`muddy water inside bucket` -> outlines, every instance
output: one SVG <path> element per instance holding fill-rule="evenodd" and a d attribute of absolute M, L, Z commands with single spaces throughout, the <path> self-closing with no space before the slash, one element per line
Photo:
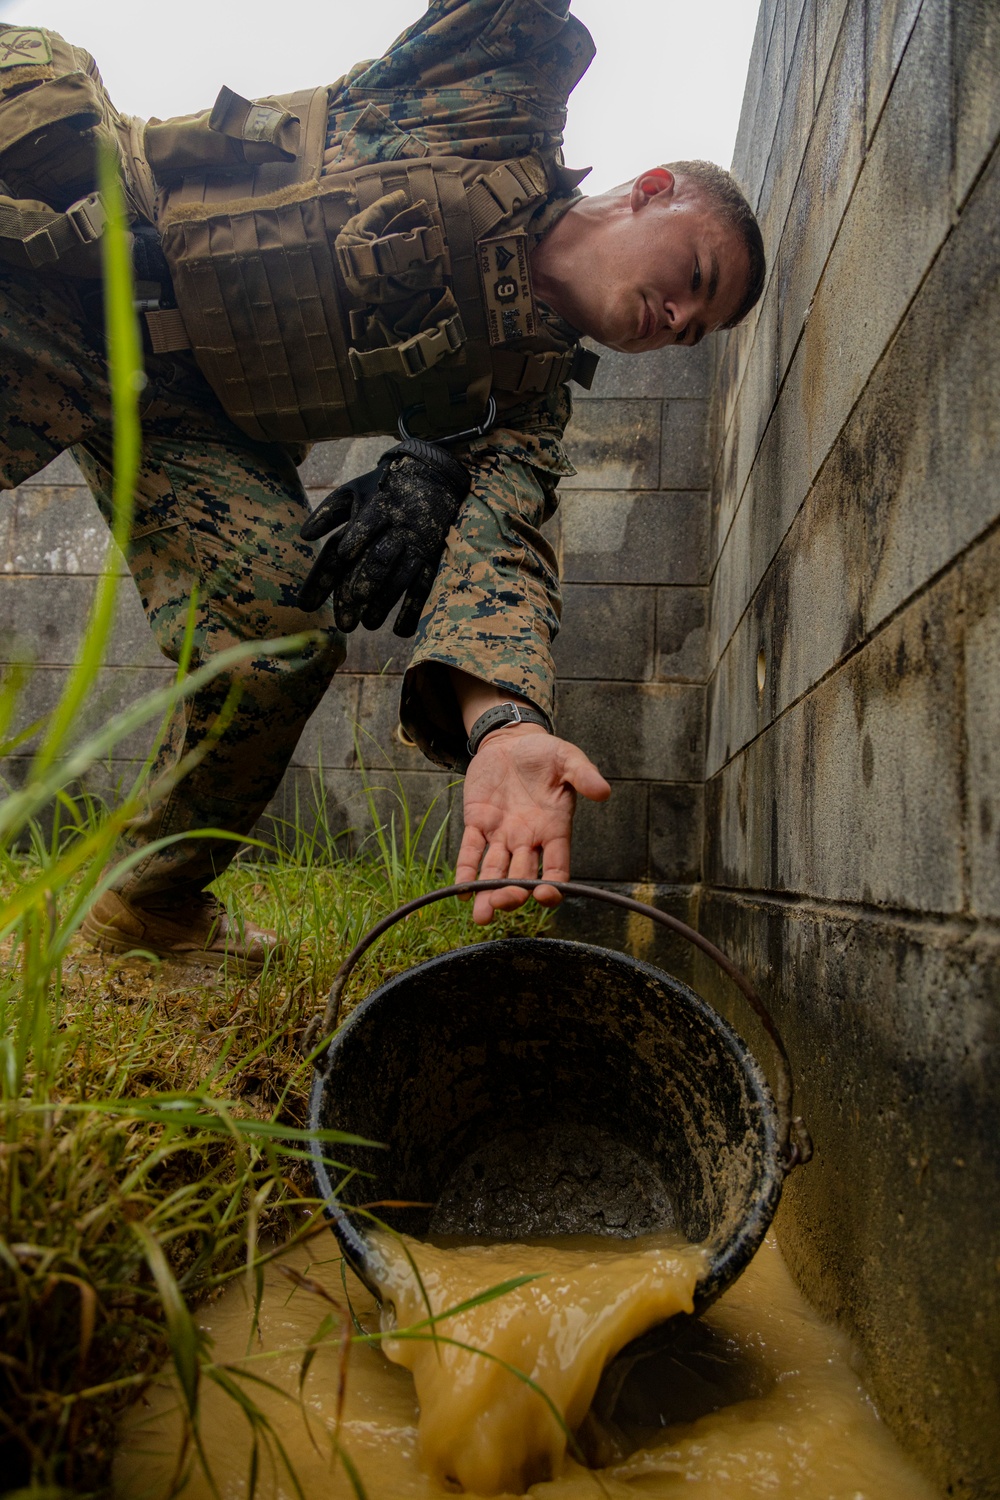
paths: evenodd
<path fill-rule="evenodd" d="M 648 1156 L 592 1125 L 568 1120 L 492 1133 L 482 1146 L 465 1157 L 440 1191 L 428 1228 L 432 1237 L 451 1236 L 482 1239 L 517 1240 L 586 1233 L 628 1239 L 645 1233 L 675 1228 L 676 1213 L 667 1188 Z"/>
<path fill-rule="evenodd" d="M 588 1500 L 603 1494 L 617 1500 L 748 1500 L 935 1500 L 935 1492 L 907 1460 L 879 1421 L 852 1367 L 850 1346 L 819 1321 L 792 1284 L 770 1237 L 742 1277 L 700 1320 L 681 1320 L 673 1340 L 646 1354 L 612 1360 L 577 1431 L 590 1469 L 567 1455 L 555 1476 L 530 1487 L 534 1500 Z M 234 1286 L 202 1316 L 218 1364 L 252 1396 L 279 1436 L 307 1500 L 347 1500 L 359 1492 L 332 1453 L 342 1369 L 341 1346 L 336 1329 L 319 1343 L 300 1390 L 304 1353 L 332 1306 L 314 1291 L 285 1279 L 273 1265 L 267 1268 L 257 1328 L 243 1283 Z M 455 1492 L 431 1472 L 421 1449 L 415 1384 L 407 1370 L 387 1360 L 378 1347 L 355 1342 L 349 1352 L 339 1438 L 370 1500 L 439 1500 Z M 578 1239 L 521 1247 L 499 1246 L 495 1256 L 480 1243 L 473 1252 L 418 1244 L 414 1254 L 428 1273 L 432 1300 L 451 1304 L 464 1290 L 527 1271 L 548 1272 L 550 1298 L 560 1305 L 554 1328 L 572 1369 L 589 1285 L 597 1314 L 616 1297 L 610 1263 L 644 1253 L 665 1264 L 677 1248 L 642 1240 L 596 1246 Z M 117 1500 L 163 1500 L 175 1473 L 182 1429 L 175 1386 L 166 1378 L 154 1384 L 125 1420 L 115 1476 Z M 249 1496 L 253 1437 L 247 1419 L 217 1385 L 203 1378 L 200 1428 L 204 1449 L 223 1500 Z M 320 1238 L 287 1258 L 293 1268 L 344 1304 L 341 1261 Z M 256 1493 L 263 1500 L 290 1500 L 298 1491 L 266 1444 L 260 1450 Z M 360 1325 L 377 1334 L 380 1314 L 372 1297 L 348 1273 L 345 1280 Z M 445 1433 L 460 1445 L 469 1423 L 468 1410 L 456 1399 L 439 1412 Z M 196 1469 L 180 1493 L 188 1500 L 208 1500 L 213 1488 Z M 502 1320 L 500 1299 L 476 1331 L 481 1337 Z M 387 1283 L 396 1275 L 406 1297 L 407 1270 L 386 1266 Z M 632 1280 L 639 1301 L 650 1292 Z"/>

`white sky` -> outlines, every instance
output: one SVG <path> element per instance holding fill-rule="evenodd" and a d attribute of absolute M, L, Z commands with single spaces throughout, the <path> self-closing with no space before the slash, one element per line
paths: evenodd
<path fill-rule="evenodd" d="M 127 113 L 165 118 L 210 106 L 223 82 L 249 98 L 332 82 L 355 62 L 378 54 L 423 11 L 421 0 L 211 0 L 0 0 L 0 21 L 47 26 L 94 53 L 113 99 Z M 730 165 L 757 12 L 757 0 L 574 0 L 573 10 L 592 32 L 599 52 L 571 99 L 565 156 L 571 167 L 594 166 L 584 191 L 601 191 L 661 160 L 703 157 Z"/>

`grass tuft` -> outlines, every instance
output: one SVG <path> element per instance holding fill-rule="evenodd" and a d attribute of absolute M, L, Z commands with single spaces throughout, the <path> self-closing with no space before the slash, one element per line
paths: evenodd
<path fill-rule="evenodd" d="M 399 817 L 373 827 L 359 854 L 347 860 L 323 817 L 282 829 L 275 843 L 246 850 L 217 885 L 228 906 L 280 930 L 288 955 L 251 981 L 232 968 L 219 974 L 93 955 L 61 925 L 77 908 L 74 872 L 59 889 L 54 873 L 70 867 L 73 844 L 92 840 L 106 814 L 95 799 L 79 800 L 55 837 L 32 825 L 29 850 L 0 856 L 0 911 L 28 886 L 36 893 L 3 944 L 0 980 L 0 1469 L 17 1485 L 86 1494 L 106 1483 L 117 1414 L 168 1357 L 185 1398 L 195 1451 L 199 1382 L 212 1363 L 191 1312 L 237 1274 L 259 1289 L 259 1270 L 274 1244 L 310 1233 L 316 1208 L 304 1141 L 310 1073 L 300 1050 L 302 1032 L 324 1002 L 334 972 L 363 932 L 396 905 L 453 878 L 441 852 L 440 819 L 414 820 L 403 804 Z M 348 1007 L 388 978 L 435 954 L 484 937 L 468 907 L 452 901 L 393 929 L 361 961 L 348 995 Z M 537 908 L 505 919 L 503 927 L 536 933 L 545 915 Z"/>

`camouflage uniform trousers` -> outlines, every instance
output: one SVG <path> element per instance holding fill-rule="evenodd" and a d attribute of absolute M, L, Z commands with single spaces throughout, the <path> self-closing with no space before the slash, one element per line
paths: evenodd
<path fill-rule="evenodd" d="M 219 676 L 176 710 L 155 763 L 147 807 L 124 831 L 119 853 L 138 851 L 162 837 L 213 826 L 246 836 L 274 793 L 300 736 L 345 655 L 345 644 L 326 608 L 306 616 L 295 601 L 315 553 L 297 534 L 308 507 L 292 454 L 280 446 L 254 443 L 235 428 L 189 358 L 148 355 L 140 405 L 143 441 L 128 560 L 157 644 L 168 660 L 178 661 L 195 591 L 193 667 L 234 644 L 314 631 L 308 646 L 289 657 L 255 656 Z M 0 488 L 13 488 L 69 448 L 107 520 L 111 520 L 111 435 L 110 400 L 101 326 L 80 297 L 81 283 L 3 271 L 0 285 Z M 148 855 L 118 881 L 118 889 L 131 900 L 180 899 L 201 890 L 229 864 L 239 846 L 237 840 L 185 838 Z M 181 781 L 157 787 L 157 778 L 208 739 L 209 749 Z M 235 710 L 217 738 L 219 712 L 233 687 L 238 695 Z"/>

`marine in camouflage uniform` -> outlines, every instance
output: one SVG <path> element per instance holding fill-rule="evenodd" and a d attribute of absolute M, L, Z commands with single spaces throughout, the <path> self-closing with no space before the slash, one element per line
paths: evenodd
<path fill-rule="evenodd" d="M 302 452 L 251 440 L 233 425 L 189 356 L 148 354 L 141 402 L 143 446 L 128 560 L 157 642 L 168 659 L 178 660 L 195 589 L 195 665 L 229 645 L 312 630 L 314 642 L 296 657 L 258 657 L 217 680 L 178 710 L 153 772 L 166 771 L 214 732 L 221 707 L 234 684 L 239 696 L 231 721 L 184 780 L 152 801 L 124 835 L 124 850 L 138 851 L 160 837 L 211 826 L 247 834 L 276 789 L 304 726 L 344 658 L 345 644 L 328 609 L 305 615 L 295 602 L 314 555 L 298 534 L 309 509 L 295 465 Z M 554 508 L 557 479 L 572 471 L 560 442 L 571 409 L 565 386 L 507 410 L 489 433 L 455 451 L 470 468 L 473 489 L 452 531 L 403 684 L 401 722 L 432 761 L 448 767 L 464 765 L 466 737 L 448 670 L 454 668 L 527 700 L 551 719 L 554 675 L 549 647 L 558 627 L 560 603 L 555 558 L 538 528 Z M 561 141 L 566 98 L 592 57 L 590 36 L 576 20 L 523 0 L 436 0 L 381 60 L 356 67 L 331 90 L 327 160 L 360 165 L 430 152 L 499 161 L 524 156 L 545 141 Z M 56 274 L 0 271 L 1 485 L 11 489 L 68 447 L 109 520 L 111 419 L 101 325 L 83 285 Z M 140 906 L 182 900 L 203 889 L 233 858 L 236 842 L 191 838 L 145 857 L 117 882 L 120 894 Z M 528 227 L 539 238 L 574 198 L 569 183 L 564 196 L 545 204 Z M 548 313 L 556 337 L 571 343 L 575 333 Z"/>

